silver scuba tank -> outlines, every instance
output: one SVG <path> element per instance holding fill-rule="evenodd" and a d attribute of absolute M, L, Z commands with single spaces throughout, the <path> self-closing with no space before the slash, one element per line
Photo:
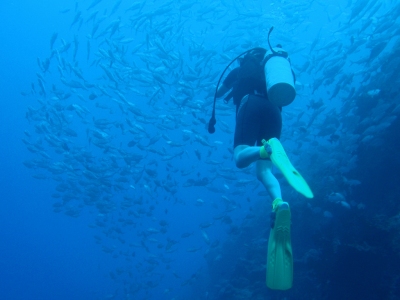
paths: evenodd
<path fill-rule="evenodd" d="M 267 91 L 268 97 L 271 102 L 280 107 L 288 105 L 294 101 L 296 94 L 294 82 L 294 76 L 292 72 L 290 61 L 288 57 L 288 53 L 283 49 L 277 47 L 267 51 L 264 57 L 265 66 L 264 66 Z"/>

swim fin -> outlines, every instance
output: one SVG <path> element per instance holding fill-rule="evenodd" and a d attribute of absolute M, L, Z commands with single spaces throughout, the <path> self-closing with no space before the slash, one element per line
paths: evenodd
<path fill-rule="evenodd" d="M 294 168 L 289 159 L 280 141 L 276 138 L 272 138 L 267 141 L 262 140 L 263 145 L 267 144 L 271 147 L 272 151 L 270 158 L 273 163 L 282 173 L 285 177 L 289 183 L 295 190 L 303 195 L 308 198 L 313 198 L 314 196 L 312 192 L 307 183 L 298 171 Z"/>
<path fill-rule="evenodd" d="M 281 201 L 283 200 L 278 198 L 274 200 L 273 204 L 275 215 L 274 225 L 270 232 L 269 240 L 268 244 L 266 285 L 271 289 L 278 290 L 286 290 L 292 288 L 293 278 L 293 257 L 292 253 L 290 224 L 291 222 L 291 212 L 288 203 Z"/>

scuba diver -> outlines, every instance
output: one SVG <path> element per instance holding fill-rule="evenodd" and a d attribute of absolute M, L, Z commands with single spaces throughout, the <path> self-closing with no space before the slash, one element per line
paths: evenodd
<path fill-rule="evenodd" d="M 238 168 L 244 168 L 255 162 L 257 179 L 263 184 L 272 199 L 271 230 L 268 244 L 267 267 L 267 286 L 272 289 L 285 290 L 292 288 L 293 274 L 293 261 L 290 231 L 290 224 L 291 214 L 289 204 L 283 201 L 279 182 L 272 172 L 273 164 L 277 167 L 296 190 L 308 198 L 312 198 L 313 194 L 306 182 L 297 170 L 291 164 L 279 140 L 282 128 L 282 119 L 281 115 L 282 107 L 288 105 L 294 100 L 296 93 L 294 87 L 294 76 L 287 53 L 278 45 L 273 49 L 269 42 L 269 36 L 273 28 L 268 33 L 268 42 L 270 49 L 254 48 L 243 53 L 234 59 L 227 67 L 218 82 L 214 99 L 214 106 L 208 129 L 209 133 L 215 132 L 215 100 L 227 94 L 224 100 L 228 102 L 231 98 L 236 106 L 236 123 L 234 137 L 234 160 Z M 239 67 L 234 68 L 227 76 L 220 87 L 219 84 L 226 70 L 235 60 L 239 60 Z"/>

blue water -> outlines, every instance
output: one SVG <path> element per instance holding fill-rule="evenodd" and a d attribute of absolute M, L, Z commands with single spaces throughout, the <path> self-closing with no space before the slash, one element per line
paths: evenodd
<path fill-rule="evenodd" d="M 0 3 L 1 90 L 0 255 L 0 299 L 354 299 L 399 299 L 400 293 L 397 270 L 399 266 L 398 177 L 399 77 L 395 71 L 399 66 L 399 4 L 395 1 L 338 1 L 329 3 L 289 1 L 215 2 L 123 2 L 86 0 L 77 2 L 39 1 L 13 1 Z M 293 163 L 308 181 L 316 197 L 309 201 L 294 191 L 277 171 L 284 198 L 292 207 L 292 241 L 295 261 L 294 287 L 285 293 L 268 290 L 265 285 L 265 260 L 269 226 L 270 199 L 256 179 L 254 166 L 241 171 L 235 168 L 232 150 L 235 117 L 233 103 L 225 105 L 218 99 L 216 134 L 208 135 L 207 128 L 216 82 L 230 60 L 251 47 L 267 46 L 266 37 L 272 25 L 271 44 L 281 43 L 289 53 L 296 76 L 297 99 L 283 110 L 282 141 Z M 50 39 L 57 32 L 52 49 Z M 137 162 L 130 154 L 141 155 Z M 97 21 L 99 26 L 92 37 Z M 70 43 L 69 50 L 61 50 Z"/>

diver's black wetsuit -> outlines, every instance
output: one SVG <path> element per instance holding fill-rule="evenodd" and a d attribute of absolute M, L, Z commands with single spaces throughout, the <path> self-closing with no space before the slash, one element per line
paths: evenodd
<path fill-rule="evenodd" d="M 239 145 L 244 145 L 253 146 L 256 144 L 261 147 L 263 139 L 268 140 L 274 137 L 280 139 L 282 125 L 281 108 L 273 104 L 269 101 L 267 96 L 264 78 L 255 79 L 250 77 L 240 78 L 241 69 L 239 67 L 232 70 L 225 79 L 223 84 L 228 88 L 232 90 L 225 99 L 228 100 L 232 97 L 236 108 L 236 125 L 234 139 L 234 148 Z"/>

